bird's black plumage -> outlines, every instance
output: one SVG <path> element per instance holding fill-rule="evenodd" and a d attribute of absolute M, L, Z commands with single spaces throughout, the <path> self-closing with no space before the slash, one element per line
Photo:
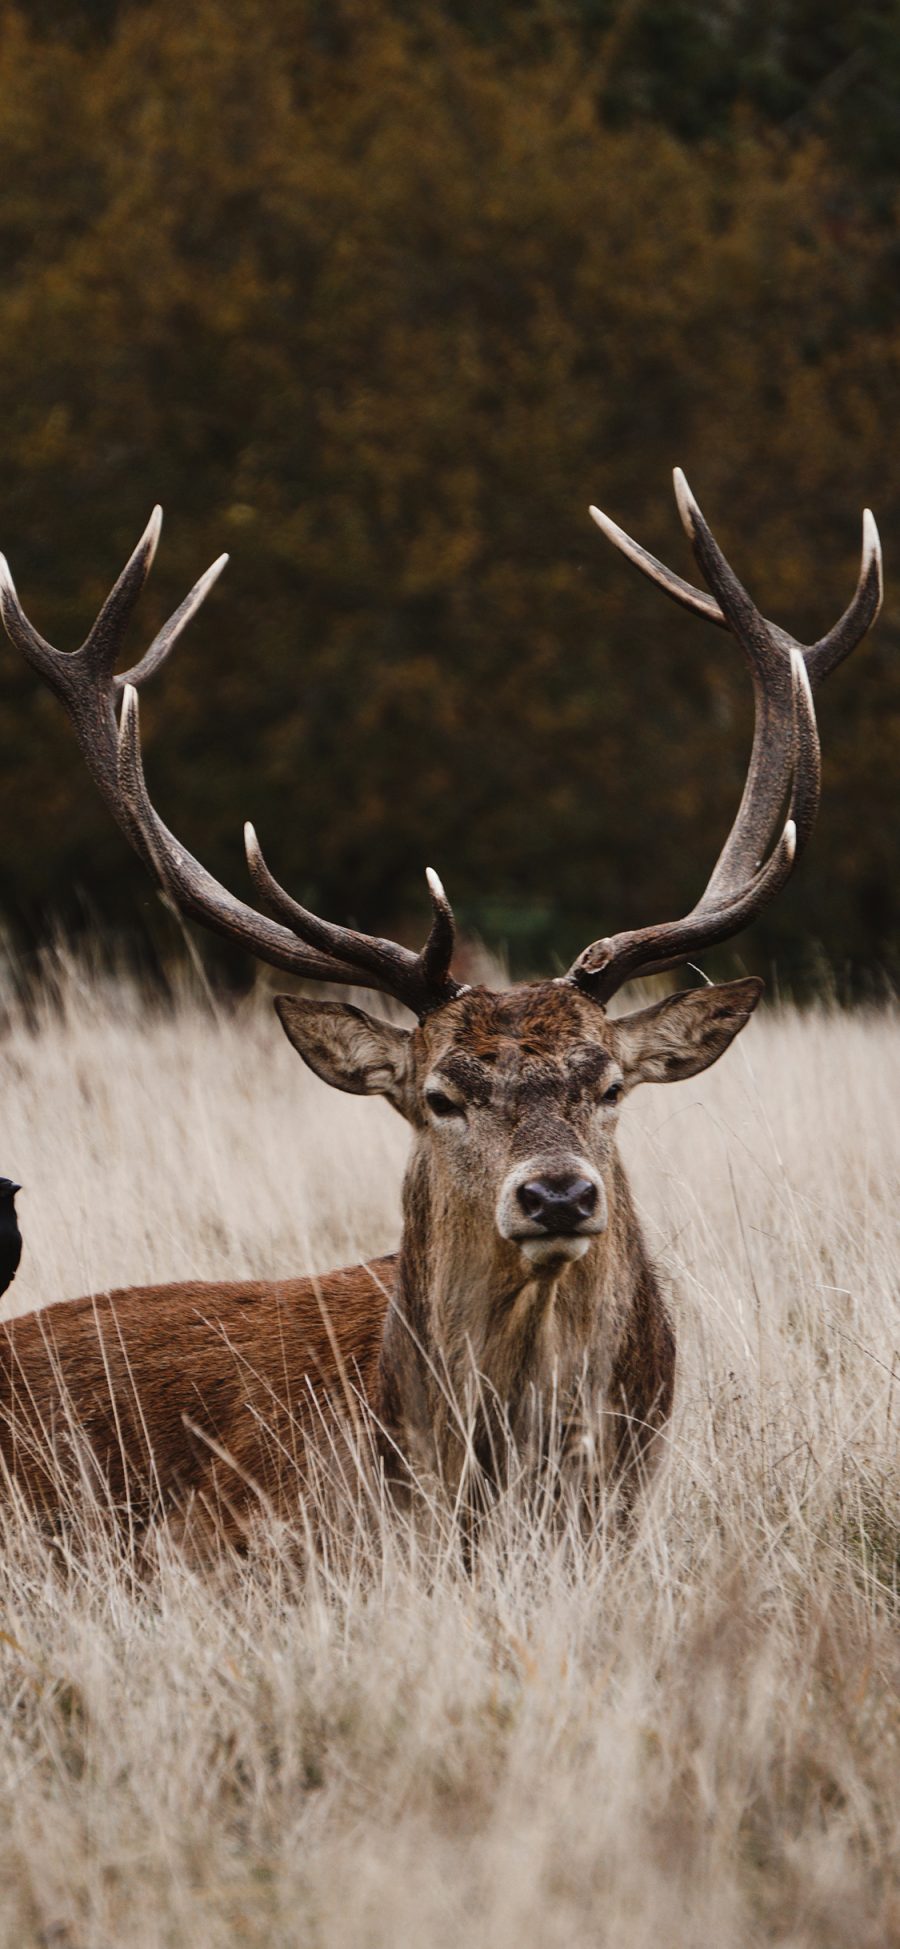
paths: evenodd
<path fill-rule="evenodd" d="M 14 1279 L 21 1258 L 22 1244 L 15 1208 L 15 1195 L 21 1187 L 10 1179 L 0 1178 L 0 1294 L 4 1293 Z"/>

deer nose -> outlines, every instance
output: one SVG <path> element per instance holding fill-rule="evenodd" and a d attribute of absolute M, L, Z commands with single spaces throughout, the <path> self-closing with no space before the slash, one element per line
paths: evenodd
<path fill-rule="evenodd" d="M 576 1233 L 584 1222 L 593 1216 L 598 1202 L 598 1191 L 595 1183 L 583 1176 L 568 1173 L 531 1179 L 517 1188 L 516 1198 L 525 1216 L 531 1221 L 540 1225 L 548 1234 L 563 1235 Z"/>

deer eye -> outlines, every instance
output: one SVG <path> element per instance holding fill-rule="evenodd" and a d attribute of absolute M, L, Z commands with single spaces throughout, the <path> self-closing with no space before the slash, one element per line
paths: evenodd
<path fill-rule="evenodd" d="M 442 1120 L 453 1118 L 464 1118 L 465 1114 L 464 1107 L 439 1090 L 435 1089 L 428 1089 L 425 1093 L 425 1099 L 429 1108 L 436 1117 Z"/>
<path fill-rule="evenodd" d="M 604 1105 L 611 1106 L 617 1104 L 621 1099 L 624 1093 L 624 1083 L 621 1079 L 617 1079 L 609 1085 L 607 1089 L 602 1093 L 601 1100 Z"/>

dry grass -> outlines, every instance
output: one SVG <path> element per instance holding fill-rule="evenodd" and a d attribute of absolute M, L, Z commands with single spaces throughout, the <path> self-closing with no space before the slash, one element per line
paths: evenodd
<path fill-rule="evenodd" d="M 637 1099 L 626 1111 L 626 1145 L 650 1238 L 674 1280 L 682 1362 L 670 1456 L 631 1549 L 601 1536 L 590 1547 L 544 1527 L 524 1503 L 507 1503 L 469 1580 L 445 1535 L 424 1549 L 389 1520 L 301 1571 L 283 1535 L 265 1534 L 250 1561 L 220 1578 L 203 1577 L 172 1554 L 140 1582 L 86 1519 L 80 1548 L 62 1565 L 27 1527 L 11 1521 L 1 1557 L 0 1940 L 19 1949 L 295 1944 L 563 1949 L 729 1949 L 759 1943 L 877 1948 L 900 1941 L 900 1761 L 898 1607 L 900 1041 L 896 1015 L 834 1015 L 764 1015 L 709 1076 Z M 382 1249 L 396 1238 L 404 1128 L 383 1105 L 336 1096 L 302 1070 L 262 1000 L 223 1017 L 186 992 L 169 1012 L 152 1011 L 129 986 L 67 972 L 56 996 L 12 1017 L 0 1044 L 3 1114 L 1 1169 L 21 1178 L 26 1255 L 12 1295 L 19 1309 L 106 1282 L 315 1269 Z"/>

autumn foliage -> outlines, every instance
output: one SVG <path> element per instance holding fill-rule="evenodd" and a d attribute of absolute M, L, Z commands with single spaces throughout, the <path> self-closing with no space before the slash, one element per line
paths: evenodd
<path fill-rule="evenodd" d="M 728 639 L 675 611 L 611 552 L 586 518 L 593 499 L 683 572 L 690 572 L 669 489 L 671 464 L 681 463 L 730 556 L 766 611 L 811 640 L 835 619 L 855 583 L 861 506 L 873 504 L 885 539 L 889 600 L 879 629 L 822 698 L 826 799 L 814 851 L 788 895 L 740 952 L 801 979 L 814 965 L 896 972 L 900 956 L 896 778 L 900 723 L 893 537 L 899 530 L 897 281 L 899 163 L 871 64 L 860 66 L 832 7 L 819 38 L 826 74 L 805 73 L 804 8 L 782 6 L 781 69 L 714 42 L 714 7 L 400 7 L 364 0 L 149 0 L 149 4 L 0 11 L 0 538 L 37 627 L 63 647 L 75 646 L 159 498 L 167 528 L 142 615 L 143 641 L 222 547 L 233 564 L 146 705 L 147 768 L 160 809 L 242 891 L 239 822 L 251 812 L 278 877 L 333 916 L 380 928 L 422 925 L 425 863 L 438 866 L 466 923 L 545 970 L 598 932 L 669 915 L 699 894 L 733 811 L 746 764 L 750 686 Z M 143 878 L 91 795 L 59 712 L 5 647 L 0 662 L 0 912 L 32 934 L 80 898 L 120 923 L 153 906 Z M 877 6 L 874 19 L 885 65 L 900 58 Z"/>

